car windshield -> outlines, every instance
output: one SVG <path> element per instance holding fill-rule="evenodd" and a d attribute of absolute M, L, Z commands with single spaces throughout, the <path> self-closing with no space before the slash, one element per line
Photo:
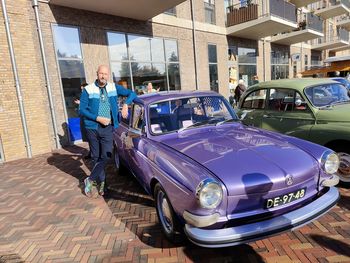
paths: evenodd
<path fill-rule="evenodd" d="M 346 80 L 348 79 L 342 78 L 334 78 L 331 80 L 334 80 L 341 83 L 348 89 L 350 89 L 350 81 Z"/>
<path fill-rule="evenodd" d="M 350 102 L 350 99 L 347 90 L 343 85 L 339 84 L 323 84 L 325 85 L 320 85 L 306 88 L 305 93 L 313 105 L 317 107 L 321 107 L 330 106 L 335 104 L 344 103 Z"/>
<path fill-rule="evenodd" d="M 149 106 L 149 127 L 152 134 L 161 134 L 171 132 L 180 132 L 185 129 L 208 125 L 214 125 L 224 121 L 235 120 L 239 120 L 232 109 L 222 97 L 216 96 L 205 96 L 201 97 L 196 97 L 176 99 L 173 100 L 154 103 Z"/>

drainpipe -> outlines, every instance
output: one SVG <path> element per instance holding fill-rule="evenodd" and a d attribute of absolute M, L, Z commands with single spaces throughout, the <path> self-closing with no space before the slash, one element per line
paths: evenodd
<path fill-rule="evenodd" d="M 6 32 L 10 55 L 13 73 L 14 75 L 15 84 L 17 96 L 20 112 L 23 131 L 24 135 L 26 151 L 27 153 L 27 157 L 30 158 L 32 157 L 32 152 L 27 125 L 26 117 L 24 107 L 23 100 L 19 78 L 17 68 L 13 46 L 11 34 L 9 25 L 9 21 L 7 13 L 6 5 L 5 0 L 1 0 L 1 2 Z"/>
<path fill-rule="evenodd" d="M 197 63 L 197 58 L 196 37 L 195 21 L 194 12 L 194 0 L 192 0 L 190 1 L 191 5 L 191 9 L 192 25 L 192 36 L 193 40 L 194 58 L 194 62 L 195 78 L 195 82 L 196 90 L 198 90 L 198 80 Z"/>
<path fill-rule="evenodd" d="M 55 115 L 55 111 L 54 109 L 50 82 L 49 77 L 47 63 L 46 59 L 44 46 L 43 42 L 42 31 L 39 17 L 38 6 L 38 0 L 33 0 L 32 2 L 32 6 L 34 9 L 36 22 L 40 46 L 41 55 L 43 64 L 47 92 L 48 94 L 49 104 L 52 122 L 54 134 L 55 144 L 57 149 L 62 147 L 61 146 L 59 140 L 57 129 L 57 125 Z"/>

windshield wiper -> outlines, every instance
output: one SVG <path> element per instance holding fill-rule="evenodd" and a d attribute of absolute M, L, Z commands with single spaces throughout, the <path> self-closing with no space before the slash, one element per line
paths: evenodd
<path fill-rule="evenodd" d="M 343 104 L 350 103 L 350 100 L 343 100 L 341 101 L 337 101 L 330 104 L 330 105 L 334 105 Z"/>
<path fill-rule="evenodd" d="M 224 120 L 217 123 L 216 122 L 216 126 L 218 126 L 228 122 L 238 122 L 241 120 L 234 118 L 231 118 Z"/>
<path fill-rule="evenodd" d="M 178 132 L 178 133 L 183 131 L 184 130 L 188 129 L 189 128 L 196 127 L 208 124 L 209 122 L 209 120 L 204 120 L 206 121 L 197 122 L 185 127 L 180 128 L 177 132 Z"/>

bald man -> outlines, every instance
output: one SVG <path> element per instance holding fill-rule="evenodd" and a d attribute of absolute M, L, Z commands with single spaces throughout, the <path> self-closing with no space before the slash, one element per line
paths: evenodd
<path fill-rule="evenodd" d="M 104 195 L 105 183 L 105 172 L 104 170 L 107 162 L 112 157 L 113 145 L 113 130 L 118 127 L 118 96 L 123 96 L 127 97 L 121 112 L 124 119 L 128 117 L 128 105 L 132 103 L 137 96 L 133 91 L 124 88 L 123 86 L 108 82 L 109 76 L 109 68 L 105 65 L 100 65 L 97 70 L 97 78 L 95 82 L 85 87 L 80 98 L 80 115 L 84 117 L 84 122 L 86 129 L 86 133 L 89 144 L 94 167 L 89 177 L 84 180 L 85 186 L 84 190 L 86 195 L 91 198 L 92 194 L 92 185 L 98 185 L 98 191 L 100 195 Z"/>

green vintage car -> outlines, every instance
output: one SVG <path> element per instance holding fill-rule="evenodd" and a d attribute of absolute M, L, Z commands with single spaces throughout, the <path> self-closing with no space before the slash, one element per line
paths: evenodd
<path fill-rule="evenodd" d="M 328 79 L 313 79 L 292 79 L 276 80 L 260 83 L 250 87 L 242 96 L 239 102 L 237 113 L 244 124 L 279 132 L 317 143 L 325 146 L 337 152 L 341 161 L 338 175 L 343 182 L 350 182 L 350 98 L 346 88 L 339 83 Z"/>

